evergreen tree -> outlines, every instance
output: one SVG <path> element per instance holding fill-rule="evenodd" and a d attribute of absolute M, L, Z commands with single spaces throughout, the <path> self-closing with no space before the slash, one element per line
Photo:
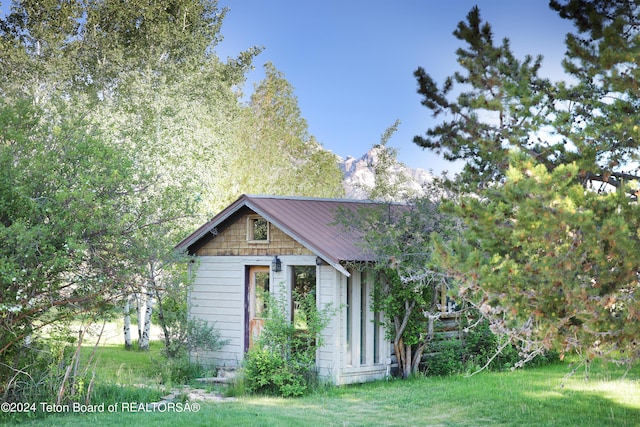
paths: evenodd
<path fill-rule="evenodd" d="M 463 70 L 454 74 L 440 89 L 422 68 L 415 72 L 424 103 L 436 115 L 445 115 L 447 120 L 414 139 L 419 145 L 444 153 L 447 159 L 464 159 L 467 163 L 457 182 L 463 195 L 448 207 L 465 221 L 468 231 L 455 243 L 442 246 L 442 261 L 463 283 L 461 295 L 477 305 L 481 312 L 492 319 L 494 331 L 507 333 L 531 355 L 552 348 L 563 352 L 576 351 L 588 357 L 613 356 L 631 361 L 640 357 L 637 341 L 640 310 L 636 297 L 640 257 L 637 252 L 640 211 L 636 200 L 635 163 L 638 158 L 637 107 L 638 9 L 630 1 L 551 1 L 561 15 L 574 21 L 580 35 L 568 35 L 565 68 L 577 81 L 553 83 L 538 76 L 541 58 L 516 60 L 506 39 L 496 47 L 490 25 L 482 22 L 478 8 L 474 8 L 453 34 L 467 45 L 456 52 Z"/>

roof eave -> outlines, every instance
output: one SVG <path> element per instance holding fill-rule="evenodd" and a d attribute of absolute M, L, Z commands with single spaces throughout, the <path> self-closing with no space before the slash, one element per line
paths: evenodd
<path fill-rule="evenodd" d="M 247 195 L 242 195 L 224 210 L 214 217 L 207 223 L 201 227 L 201 229 L 195 232 L 176 245 L 175 249 L 180 250 L 188 250 L 224 221 L 234 214 L 246 204 Z"/>
<path fill-rule="evenodd" d="M 259 206 L 252 202 L 251 196 L 246 195 L 242 195 L 225 209 L 192 234 L 176 245 L 175 249 L 188 251 L 209 234 L 213 230 L 245 206 L 269 221 L 296 241 L 308 249 L 322 259 L 328 264 L 347 277 L 351 275 L 348 270 L 340 263 L 347 260 L 339 259 L 306 240 L 301 237 L 289 227 L 279 221 Z M 356 260 L 355 261 L 368 261 L 364 259 Z"/>

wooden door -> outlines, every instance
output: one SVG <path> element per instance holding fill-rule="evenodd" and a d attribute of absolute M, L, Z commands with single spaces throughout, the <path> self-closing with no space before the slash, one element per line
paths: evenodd
<path fill-rule="evenodd" d="M 255 340 L 260 334 L 264 325 L 264 316 L 266 313 L 266 304 L 265 293 L 269 292 L 269 266 L 251 266 L 248 271 L 249 276 L 248 287 L 248 348 L 251 348 Z"/>

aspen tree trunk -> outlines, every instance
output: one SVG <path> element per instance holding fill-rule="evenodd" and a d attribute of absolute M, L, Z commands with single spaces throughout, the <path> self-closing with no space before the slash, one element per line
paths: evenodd
<path fill-rule="evenodd" d="M 159 323 L 162 329 L 164 338 L 165 351 L 167 355 L 172 356 L 174 355 L 171 344 L 171 335 L 166 321 L 165 321 L 162 303 L 162 296 L 160 292 L 156 286 L 155 290 L 155 294 L 157 305 L 158 311 L 157 311 Z"/>
<path fill-rule="evenodd" d="M 144 320 L 142 332 L 139 343 L 139 348 L 145 351 L 149 349 L 150 331 L 152 310 L 153 310 L 154 298 L 151 290 L 147 288 L 146 297 L 146 302 L 145 307 Z"/>
<path fill-rule="evenodd" d="M 142 326 L 144 322 L 142 307 L 142 296 L 144 293 L 144 288 L 137 292 L 135 297 L 136 305 L 137 328 L 138 336 L 138 342 L 139 344 L 142 338 Z"/>
<path fill-rule="evenodd" d="M 139 348 L 145 351 L 149 349 L 151 318 L 155 301 L 154 298 L 154 292 L 157 290 L 155 270 L 153 261 L 150 261 L 148 265 L 148 280 L 146 288 L 144 290 L 144 295 L 146 296 L 143 326 L 142 332 L 139 344 Z"/>
<path fill-rule="evenodd" d="M 131 331 L 131 320 L 130 316 L 131 304 L 131 295 L 127 295 L 125 298 L 124 317 L 124 326 L 123 328 L 125 347 L 127 350 L 132 348 Z"/>

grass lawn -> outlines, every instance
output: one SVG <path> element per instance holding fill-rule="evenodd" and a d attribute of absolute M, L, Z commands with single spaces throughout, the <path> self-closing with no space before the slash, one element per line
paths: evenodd
<path fill-rule="evenodd" d="M 158 383 L 160 374 L 159 369 L 162 358 L 161 352 L 163 347 L 161 342 L 157 341 L 151 341 L 149 351 L 145 352 L 134 349 L 126 351 L 121 344 L 101 345 L 96 348 L 96 352 L 93 357 L 96 362 L 96 381 L 108 382 L 126 385 L 134 385 L 139 384 L 152 385 Z M 93 350 L 93 346 L 85 346 L 82 355 L 85 361 L 89 358 L 90 354 Z"/>
<path fill-rule="evenodd" d="M 472 426 L 493 425 L 518 426 L 640 426 L 640 367 L 635 368 L 622 380 L 623 370 L 611 365 L 593 365 L 587 382 L 583 370 L 563 380 L 571 368 L 566 363 L 512 372 L 493 373 L 487 372 L 468 378 L 462 376 L 417 378 L 405 381 L 396 380 L 352 386 L 322 388 L 305 398 L 291 399 L 256 397 L 243 397 L 234 402 L 199 403 L 199 408 L 185 406 L 186 411 L 144 412 L 119 411 L 114 413 L 56 415 L 43 419 L 27 421 L 23 425 L 68 426 L 86 425 L 107 426 L 226 426 L 384 426 Z"/>

